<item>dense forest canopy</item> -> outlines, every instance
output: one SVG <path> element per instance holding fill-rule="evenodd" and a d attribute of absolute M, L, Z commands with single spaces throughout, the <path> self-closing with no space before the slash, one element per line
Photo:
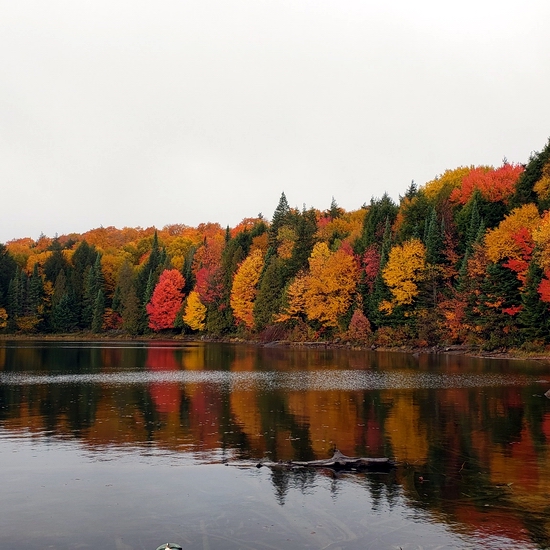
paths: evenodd
<path fill-rule="evenodd" d="M 421 186 L 412 183 L 397 204 L 386 194 L 348 213 L 333 200 L 327 210 L 292 208 L 283 192 L 271 219 L 248 218 L 232 229 L 211 222 L 194 227 L 178 224 L 158 229 L 100 227 L 83 234 L 17 239 L 0 246 L 0 333 L 67 333 L 81 331 L 135 336 L 156 333 L 230 335 L 266 340 L 304 340 L 334 339 L 359 345 L 402 345 L 468 344 L 489 349 L 514 346 L 541 347 L 550 343 L 550 140 L 542 151 L 532 155 L 526 165 L 474 166 L 451 169 Z"/>

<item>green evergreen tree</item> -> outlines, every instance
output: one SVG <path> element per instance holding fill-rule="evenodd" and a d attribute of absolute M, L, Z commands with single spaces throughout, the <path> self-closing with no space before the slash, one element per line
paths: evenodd
<path fill-rule="evenodd" d="M 63 271 L 66 277 L 70 270 L 70 266 L 62 252 L 63 248 L 57 238 L 52 241 L 52 243 L 49 248 L 53 253 L 48 257 L 44 263 L 43 270 L 46 280 L 47 280 L 54 284 L 60 272 Z"/>
<path fill-rule="evenodd" d="M 291 258 L 285 262 L 285 274 L 284 272 L 285 283 L 291 279 L 302 269 L 308 266 L 308 261 L 316 241 L 315 236 L 317 229 L 317 222 L 315 210 L 304 208 L 301 213 L 297 212 L 293 214 L 290 222 L 297 235 L 297 238 L 293 248 Z"/>
<path fill-rule="evenodd" d="M 15 330 L 17 327 L 17 318 L 19 315 L 20 308 L 19 301 L 19 279 L 16 274 L 9 283 L 7 297 L 7 308 L 6 308 L 8 316 L 8 329 L 10 332 Z"/>
<path fill-rule="evenodd" d="M 16 274 L 17 264 L 15 260 L 9 252 L 5 245 L 0 243 L 0 307 L 3 307 L 7 305 L 7 301 L 8 289 L 10 282 Z"/>
<path fill-rule="evenodd" d="M 274 212 L 272 220 L 269 231 L 269 246 L 276 248 L 277 246 L 278 231 L 286 222 L 291 211 L 285 194 L 286 193 L 282 192 L 279 202 Z"/>
<path fill-rule="evenodd" d="M 435 208 L 432 208 L 429 218 L 426 218 L 426 226 L 424 238 L 424 242 L 426 249 L 426 261 L 434 266 L 442 262 L 443 256 L 442 252 L 444 241 L 444 237 L 443 228 L 437 218 L 437 214 Z"/>
<path fill-rule="evenodd" d="M 65 333 L 74 331 L 77 327 L 78 323 L 77 317 L 75 313 L 74 300 L 68 292 L 64 292 L 59 298 L 53 307 L 51 316 L 52 320 L 52 326 L 54 331 L 60 333 Z"/>
<path fill-rule="evenodd" d="M 543 271 L 536 261 L 532 260 L 529 265 L 524 289 L 521 296 L 522 309 L 518 316 L 518 320 L 521 326 L 521 333 L 525 340 L 530 341 L 537 340 L 546 343 L 550 342 L 550 317 L 549 304 L 541 300 L 540 296 L 538 292 L 538 288 L 543 277 Z"/>
<path fill-rule="evenodd" d="M 422 190 L 418 190 L 413 181 L 405 194 L 401 197 L 399 209 L 401 220 L 395 236 L 395 243 L 400 244 L 412 238 L 422 239 L 423 235 L 422 230 L 425 225 L 425 220 L 429 217 L 430 207 L 430 203 Z"/>
<path fill-rule="evenodd" d="M 532 154 L 527 164 L 516 185 L 514 194 L 510 199 L 510 208 L 512 209 L 522 205 L 531 203 L 538 204 L 541 211 L 550 208 L 550 201 L 546 199 L 540 202 L 534 190 L 534 185 L 541 179 L 544 167 L 550 160 L 550 138 L 541 152 Z"/>
<path fill-rule="evenodd" d="M 381 199 L 371 199 L 370 205 L 364 218 L 362 234 L 359 240 L 354 246 L 356 253 L 362 254 L 369 246 L 374 245 L 379 246 L 385 230 L 388 219 L 391 226 L 395 220 L 399 209 L 386 192 Z"/>
<path fill-rule="evenodd" d="M 342 208 L 339 207 L 334 197 L 332 197 L 332 199 L 330 207 L 328 211 L 327 212 L 328 217 L 332 220 L 333 220 L 342 216 L 343 212 Z"/>
<path fill-rule="evenodd" d="M 280 310 L 283 291 L 285 283 L 283 261 L 279 258 L 272 256 L 262 276 L 254 305 L 254 317 L 255 327 L 257 331 L 261 331 L 273 322 L 273 318 Z"/>
<path fill-rule="evenodd" d="M 141 328 L 140 316 L 141 312 L 141 307 L 136 292 L 135 287 L 132 285 L 127 294 L 124 303 L 122 311 L 123 327 L 126 332 L 133 336 L 140 334 Z"/>
<path fill-rule="evenodd" d="M 105 300 L 103 290 L 100 288 L 98 291 L 94 306 L 92 323 L 91 326 L 92 332 L 97 333 L 102 332 L 104 314 L 105 312 Z"/>
<path fill-rule="evenodd" d="M 470 320 L 482 329 L 481 333 L 484 340 L 484 346 L 490 349 L 503 346 L 511 346 L 518 343 L 518 329 L 516 316 L 505 312 L 521 306 L 520 284 L 514 272 L 498 263 L 490 263 L 487 267 L 486 275 L 482 280 L 479 287 L 481 292 L 477 300 L 477 310 L 472 317 L 472 311 L 470 310 Z"/>
<path fill-rule="evenodd" d="M 94 316 L 95 306 L 99 290 L 103 290 L 104 280 L 101 264 L 101 253 L 95 253 L 95 257 L 93 261 L 92 265 L 88 266 L 83 274 L 85 281 L 83 288 L 83 292 L 80 328 L 91 329 Z M 103 299 L 105 302 L 105 297 L 103 292 Z"/>
<path fill-rule="evenodd" d="M 117 280 L 117 284 L 113 295 L 112 306 L 113 310 L 119 314 L 124 320 L 124 310 L 130 289 L 133 289 L 135 295 L 134 278 L 134 273 L 133 268 L 129 261 L 125 260 L 119 270 Z"/>
<path fill-rule="evenodd" d="M 91 323 L 91 310 L 93 310 L 93 303 L 96 293 L 94 293 L 91 299 L 92 305 L 84 303 L 91 300 L 86 294 L 89 272 L 94 264 L 97 254 L 94 246 L 90 246 L 85 240 L 80 242 L 71 259 L 72 268 L 68 274 L 70 278 L 70 286 L 74 295 L 76 312 L 75 312 L 80 322 L 81 328 L 89 328 Z M 88 311 L 85 314 L 83 310 L 87 306 Z"/>
<path fill-rule="evenodd" d="M 41 311 L 44 297 L 44 286 L 42 278 L 39 272 L 38 265 L 39 264 L 35 263 L 30 279 L 29 286 L 29 303 L 31 314 L 37 315 Z"/>
<path fill-rule="evenodd" d="M 392 236 L 390 219 L 388 215 L 385 222 L 383 234 L 380 247 L 380 266 L 376 277 L 374 283 L 372 292 L 363 294 L 363 302 L 368 319 L 378 328 L 382 326 L 393 326 L 402 316 L 401 308 L 395 308 L 391 315 L 387 315 L 380 311 L 379 307 L 383 300 L 391 300 L 391 293 L 388 288 L 383 279 L 382 272 L 388 261 L 392 245 Z"/>

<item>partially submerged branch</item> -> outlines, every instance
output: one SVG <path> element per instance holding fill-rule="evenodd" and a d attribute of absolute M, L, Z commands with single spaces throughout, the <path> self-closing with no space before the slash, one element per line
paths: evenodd
<path fill-rule="evenodd" d="M 298 468 L 326 468 L 339 471 L 345 470 L 352 471 L 388 471 L 396 467 L 394 460 L 385 457 L 381 458 L 349 457 L 336 450 L 331 458 L 318 460 L 308 461 L 267 462 L 259 462 L 256 467 L 283 468 L 291 469 Z"/>

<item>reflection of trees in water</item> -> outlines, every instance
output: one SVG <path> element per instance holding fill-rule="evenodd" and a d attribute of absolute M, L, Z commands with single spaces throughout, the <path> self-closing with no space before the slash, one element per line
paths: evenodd
<path fill-rule="evenodd" d="M 270 459 L 274 461 L 291 458 L 295 460 L 305 461 L 315 459 L 313 451 L 308 423 L 298 421 L 295 416 L 288 409 L 288 396 L 280 391 L 268 392 L 258 392 L 257 402 L 260 412 L 262 432 L 265 436 L 266 451 L 270 454 Z M 287 456 L 279 457 L 279 447 L 281 438 L 288 438 L 294 452 L 292 457 Z"/>
<path fill-rule="evenodd" d="M 283 467 L 273 467 L 271 470 L 271 481 L 275 490 L 275 497 L 279 505 L 284 505 L 288 493 L 290 489 L 295 489 L 304 494 L 308 493 L 316 484 L 316 476 L 319 474 L 311 469 L 290 469 Z"/>
<path fill-rule="evenodd" d="M 324 479 L 330 479 L 329 488 L 333 500 L 337 500 L 339 494 L 344 492 L 344 485 L 350 483 L 362 486 L 370 495 L 372 499 L 372 511 L 381 510 L 386 503 L 390 507 L 397 503 L 398 497 L 402 495 L 402 487 L 396 480 L 396 475 L 394 471 L 383 473 L 350 473 L 338 472 L 328 469 L 300 468 L 289 468 L 283 466 L 279 467 L 272 467 L 270 477 L 274 488 L 276 500 L 280 505 L 284 505 L 289 491 L 293 489 L 303 494 L 310 494 L 319 488 L 320 481 Z"/>
<path fill-rule="evenodd" d="M 310 460 L 320 458 L 320 426 L 328 424 L 326 433 L 347 442 L 349 454 L 360 456 L 393 455 L 404 449 L 413 455 L 410 465 L 399 469 L 393 483 L 382 477 L 357 477 L 367 488 L 376 507 L 397 498 L 401 487 L 413 507 L 444 515 L 451 522 L 482 523 L 475 515 L 481 508 L 488 519 L 488 511 L 500 507 L 503 521 L 529 531 L 532 541 L 548 547 L 548 507 L 544 502 L 550 489 L 548 460 L 550 432 L 550 401 L 543 397 L 539 387 L 504 386 L 477 388 L 343 391 L 311 394 L 255 388 L 243 390 L 237 395 L 228 384 L 183 384 L 171 382 L 152 392 L 149 384 L 110 385 L 101 383 L 49 384 L 0 384 L 0 419 L 3 425 L 84 439 L 89 446 L 124 443 L 155 445 L 170 449 L 193 448 L 214 452 L 228 450 L 227 456 L 255 460 L 268 455 L 271 460 Z M 409 355 L 404 368 L 398 355 L 342 354 L 324 350 L 308 350 L 296 353 L 288 349 L 229 345 L 168 347 L 150 354 L 147 347 L 80 347 L 75 346 L 4 348 L 2 373 L 111 373 L 126 369 L 135 370 L 164 365 L 170 370 L 279 371 L 326 369 L 327 374 L 339 368 L 381 370 L 395 368 L 430 370 L 437 367 L 436 356 L 422 356 L 419 367 Z M 308 491 L 315 483 L 315 473 L 280 472 L 272 475 L 278 501 L 283 504 L 290 489 Z M 335 499 L 343 480 L 337 476 L 331 481 Z M 468 362 L 462 357 L 452 368 L 467 370 Z M 474 364 L 476 372 L 486 372 L 479 362 Z M 173 411 L 169 403 L 178 404 Z"/>

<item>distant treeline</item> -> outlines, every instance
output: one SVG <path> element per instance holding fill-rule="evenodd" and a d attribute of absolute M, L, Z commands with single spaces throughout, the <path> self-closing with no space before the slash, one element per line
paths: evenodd
<path fill-rule="evenodd" d="M 86 332 L 134 335 L 188 333 L 276 340 L 308 341 L 334 339 L 358 345 L 410 345 L 465 344 L 491 349 L 502 347 L 542 348 L 550 342 L 550 140 L 542 151 L 532 155 L 526 165 L 472 166 L 449 170 L 419 188 L 413 181 L 397 204 L 386 194 L 355 210 L 346 213 L 334 200 L 326 211 L 291 208 L 283 193 L 270 221 L 261 216 L 243 220 L 237 227 L 224 229 L 217 224 L 172 225 L 162 228 L 98 228 L 82 234 L 14 240 L 0 246 L 0 332 L 32 334 Z"/>

